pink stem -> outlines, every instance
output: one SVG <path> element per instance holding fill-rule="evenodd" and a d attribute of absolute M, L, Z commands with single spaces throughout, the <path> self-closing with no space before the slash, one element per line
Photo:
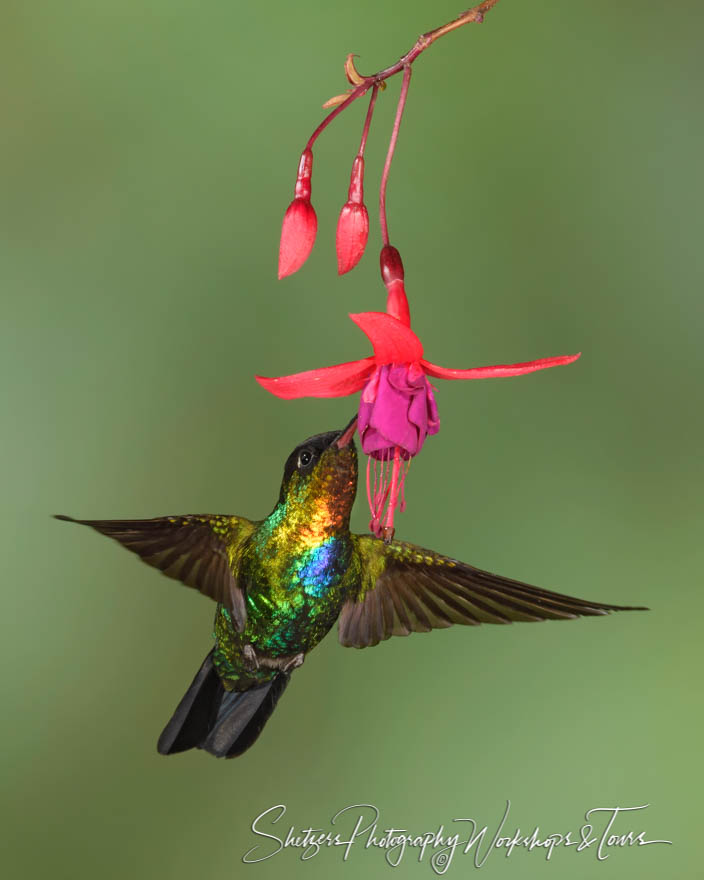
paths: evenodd
<path fill-rule="evenodd" d="M 329 114 L 319 125 L 315 130 L 307 142 L 306 149 L 310 150 L 318 137 L 333 120 L 355 100 L 366 92 L 371 85 L 371 81 L 366 80 L 354 89 L 344 101 Z"/>
<path fill-rule="evenodd" d="M 409 63 L 404 68 L 404 74 L 392 133 L 383 170 L 380 189 L 379 201 L 380 221 L 383 245 L 389 245 L 388 226 L 386 212 L 386 192 L 390 168 L 394 153 L 407 97 L 412 69 Z"/>
<path fill-rule="evenodd" d="M 375 84 L 372 89 L 369 106 L 367 111 L 362 136 L 358 153 L 359 157 L 363 157 L 366 148 L 366 144 L 370 128 L 370 126 L 379 88 L 377 84 Z"/>

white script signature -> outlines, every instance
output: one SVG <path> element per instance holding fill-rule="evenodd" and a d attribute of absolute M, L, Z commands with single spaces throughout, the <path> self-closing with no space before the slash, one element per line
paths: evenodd
<path fill-rule="evenodd" d="M 623 828 L 624 821 L 647 808 L 648 804 L 630 807 L 616 806 L 591 808 L 584 813 L 585 822 L 575 831 L 544 833 L 537 825 L 529 832 L 522 832 L 518 826 L 510 836 L 504 832 L 512 802 L 507 801 L 503 817 L 494 831 L 472 818 L 453 818 L 450 831 L 441 824 L 435 831 L 413 832 L 406 828 L 386 827 L 380 821 L 380 810 L 372 804 L 357 804 L 344 807 L 332 816 L 330 824 L 335 830 L 307 827 L 297 829 L 291 824 L 284 835 L 285 826 L 276 827 L 286 814 L 287 807 L 281 803 L 264 810 L 251 823 L 251 831 L 262 840 L 250 848 L 241 859 L 245 863 L 255 863 L 269 859 L 288 849 L 298 850 L 300 860 L 306 861 L 316 856 L 325 848 L 341 848 L 342 861 L 348 861 L 353 848 L 382 850 L 389 866 L 398 867 L 409 852 L 417 853 L 418 862 L 427 861 L 435 874 L 442 875 L 447 871 L 456 855 L 471 855 L 474 867 L 481 868 L 492 853 L 501 851 L 508 858 L 517 850 L 541 850 L 549 861 L 557 848 L 573 848 L 576 853 L 592 852 L 598 861 L 605 861 L 614 849 L 657 844 L 673 844 L 670 840 L 646 839 L 646 831 Z"/>

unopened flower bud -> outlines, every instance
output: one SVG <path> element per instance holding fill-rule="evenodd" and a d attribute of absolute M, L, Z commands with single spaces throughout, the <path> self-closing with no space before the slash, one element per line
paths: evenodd
<path fill-rule="evenodd" d="M 363 202 L 363 191 L 364 159 L 358 155 L 354 160 L 348 194 L 348 200 L 342 208 L 338 221 L 336 240 L 336 245 L 338 264 L 338 271 L 341 276 L 352 269 L 359 261 L 363 254 L 367 243 L 369 230 L 369 219 L 367 209 Z"/>
<path fill-rule="evenodd" d="M 294 199 L 287 209 L 283 220 L 280 244 L 278 276 L 281 279 L 297 271 L 309 256 L 315 240 L 317 229 L 317 217 L 310 201 L 313 155 L 311 150 L 307 149 L 301 155 L 295 188 Z"/>

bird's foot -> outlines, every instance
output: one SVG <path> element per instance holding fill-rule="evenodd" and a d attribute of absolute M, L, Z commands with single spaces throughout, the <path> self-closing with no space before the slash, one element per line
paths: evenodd
<path fill-rule="evenodd" d="M 278 670 L 289 673 L 303 664 L 305 657 L 303 652 L 293 655 L 289 655 L 282 657 L 271 657 L 264 654 L 257 655 L 251 644 L 245 644 L 242 649 L 242 654 L 245 666 L 250 670 L 269 669 Z"/>
<path fill-rule="evenodd" d="M 244 645 L 242 652 L 245 665 L 248 669 L 259 670 L 259 660 L 255 651 L 252 645 L 248 643 Z"/>
<path fill-rule="evenodd" d="M 303 664 L 305 657 L 305 653 L 298 653 L 291 658 L 283 667 L 283 672 L 288 673 L 299 667 Z"/>

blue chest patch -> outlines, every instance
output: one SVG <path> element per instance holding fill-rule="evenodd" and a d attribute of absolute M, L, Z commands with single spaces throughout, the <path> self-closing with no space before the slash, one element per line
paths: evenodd
<path fill-rule="evenodd" d="M 339 539 L 332 537 L 321 544 L 307 551 L 298 569 L 298 574 L 301 586 L 307 595 L 318 598 L 322 597 L 339 582 L 340 574 L 338 563 L 341 549 Z"/>

